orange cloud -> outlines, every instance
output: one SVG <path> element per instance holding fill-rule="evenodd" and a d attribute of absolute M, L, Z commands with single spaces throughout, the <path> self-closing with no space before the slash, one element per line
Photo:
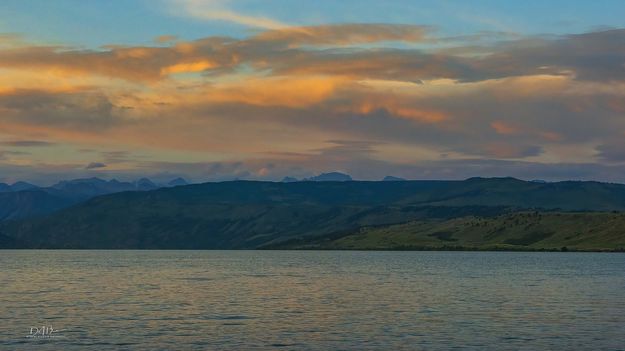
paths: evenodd
<path fill-rule="evenodd" d="M 524 129 L 518 126 L 502 121 L 495 121 L 490 124 L 493 129 L 499 134 L 506 135 L 511 135 L 525 133 L 531 135 L 536 135 L 543 139 L 547 141 L 553 142 L 557 142 L 562 140 L 562 135 L 554 132 L 547 131 L 537 130 L 533 128 L 526 128 Z"/>
<path fill-rule="evenodd" d="M 336 24 L 332 25 L 307 26 L 297 27 L 289 27 L 266 31 L 252 38 L 251 41 L 256 41 L 280 43 L 284 43 L 291 47 L 303 45 L 348 45 L 379 42 L 386 41 L 394 41 L 417 42 L 425 41 L 427 32 L 429 28 L 425 26 L 388 24 Z"/>
<path fill-rule="evenodd" d="M 449 118 L 449 114 L 443 111 L 423 109 L 415 108 L 401 105 L 396 102 L 385 102 L 375 103 L 365 102 L 347 110 L 362 114 L 370 114 L 376 111 L 384 110 L 393 115 L 399 117 L 426 123 L 438 123 L 446 120 Z M 342 108 L 341 110 L 345 111 L 346 109 Z"/>
<path fill-rule="evenodd" d="M 165 76 L 171 74 L 181 73 L 200 72 L 217 66 L 218 65 L 207 60 L 199 60 L 201 61 L 179 63 L 171 66 L 165 67 L 161 69 L 161 75 Z"/>
<path fill-rule="evenodd" d="M 216 85 L 208 88 L 205 96 L 198 97 L 201 101 L 222 103 L 227 102 L 235 102 L 263 106 L 282 106 L 294 108 L 302 108 L 322 101 L 328 98 L 341 86 L 347 81 L 343 78 L 335 77 L 282 77 L 251 79 L 241 82 Z"/>

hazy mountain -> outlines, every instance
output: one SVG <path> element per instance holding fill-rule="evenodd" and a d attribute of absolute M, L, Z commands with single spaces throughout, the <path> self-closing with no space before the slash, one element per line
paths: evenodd
<path fill-rule="evenodd" d="M 469 216 L 493 216 L 523 209 L 541 209 L 568 211 L 625 211 L 625 185 L 588 182 L 533 183 L 510 178 L 473 178 L 465 181 L 335 182 L 300 182 L 290 183 L 239 181 L 201 184 L 161 189 L 149 192 L 126 192 L 97 197 L 86 202 L 43 218 L 6 223 L 0 229 L 0 233 L 33 247 L 100 248 L 253 248 L 295 238 L 320 236 L 340 232 L 351 232 L 365 226 L 382 226 L 435 218 L 445 219 Z"/>
<path fill-rule="evenodd" d="M 398 177 L 392 176 L 385 176 L 383 179 L 383 181 L 405 181 L 406 179 Z"/>
<path fill-rule="evenodd" d="M 179 177 L 168 182 L 167 185 L 168 186 L 172 187 L 177 186 L 182 186 L 190 184 L 183 178 Z"/>
<path fill-rule="evenodd" d="M 285 176 L 281 181 L 281 182 L 286 183 L 297 182 L 298 180 L 298 179 L 293 177 L 287 176 Z"/>
<path fill-rule="evenodd" d="M 148 179 L 144 178 L 138 180 L 134 182 L 121 182 L 115 179 L 108 181 L 96 177 L 92 178 L 78 179 L 66 181 L 62 181 L 54 185 L 50 188 L 43 189 L 62 196 L 76 198 L 86 198 L 113 193 L 125 191 L 144 191 L 156 189 L 159 187 Z"/>
<path fill-rule="evenodd" d="M 96 178 L 86 178 L 59 182 L 49 187 L 38 187 L 25 182 L 18 182 L 10 186 L 0 186 L 0 207 L 0 220 L 28 218 L 48 214 L 58 210 L 81 202 L 97 196 L 126 191 L 138 191 L 153 190 L 159 187 L 146 178 L 134 182 L 121 182 L 114 179 L 109 181 Z"/>
<path fill-rule="evenodd" d="M 124 191 L 129 191 L 136 190 L 135 184 L 128 182 L 120 182 L 115 179 L 108 181 L 93 177 L 93 178 L 78 179 L 60 182 L 45 190 L 58 196 L 76 199 L 85 199 L 101 195 Z"/>
<path fill-rule="evenodd" d="M 343 173 L 337 172 L 330 172 L 328 173 L 323 173 L 317 176 L 313 176 L 304 180 L 311 181 L 315 181 L 319 182 L 328 181 L 352 181 L 352 177 L 348 175 Z"/>
<path fill-rule="evenodd" d="M 39 187 L 30 183 L 22 181 L 19 181 L 11 185 L 12 192 L 13 191 L 18 191 L 29 190 L 38 189 Z"/>
<path fill-rule="evenodd" d="M 150 180 L 146 178 L 142 178 L 140 179 L 134 183 L 135 187 L 134 191 L 135 190 L 142 191 L 146 191 L 153 190 L 159 188 L 157 185 Z"/>
<path fill-rule="evenodd" d="M 28 190 L 33 190 L 41 188 L 37 186 L 27 182 L 21 181 L 17 181 L 19 182 L 16 182 L 11 185 L 9 185 L 5 183 L 0 183 L 0 192 L 12 192 Z"/>

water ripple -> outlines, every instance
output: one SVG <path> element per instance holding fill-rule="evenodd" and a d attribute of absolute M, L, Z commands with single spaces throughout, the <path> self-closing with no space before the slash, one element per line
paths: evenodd
<path fill-rule="evenodd" d="M 452 349 L 499 350 L 573 349 L 578 350 L 620 350 L 625 344 L 625 254 L 442 252 L 140 251 L 4 251 L 0 255 L 0 349 L 19 350 L 155 350 L 265 350 L 269 349 L 310 350 L 356 349 L 361 350 L 448 350 Z M 31 328 L 45 325 L 60 329 L 59 338 L 27 338 Z"/>

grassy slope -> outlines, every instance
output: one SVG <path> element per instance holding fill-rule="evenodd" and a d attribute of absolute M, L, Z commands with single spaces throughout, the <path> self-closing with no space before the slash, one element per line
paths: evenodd
<path fill-rule="evenodd" d="M 289 247 L 296 248 L 341 249 L 436 249 L 453 248 L 476 249 L 550 250 L 565 247 L 572 250 L 622 250 L 625 246 L 625 213 L 549 213 L 521 212 L 490 218 L 466 217 L 440 221 L 420 221 L 381 227 L 365 227 L 355 233 L 338 238 L 315 239 L 306 243 L 292 243 Z"/>
<path fill-rule="evenodd" d="M 77 207 L 59 212 L 51 217 L 24 222 L 6 223 L 0 230 L 0 235 L 4 231 L 28 248 L 91 248 L 208 249 L 253 248 L 273 242 L 300 236 L 320 236 L 341 231 L 351 232 L 359 227 L 384 225 L 428 218 L 449 218 L 471 214 L 487 215 L 505 212 L 505 208 L 482 208 L 464 207 L 460 208 L 328 206 L 314 204 L 298 205 L 247 204 L 243 205 L 191 203 L 182 204 L 172 201 L 132 201 L 120 203 L 117 196 L 113 206 L 106 198 L 96 199 Z"/>

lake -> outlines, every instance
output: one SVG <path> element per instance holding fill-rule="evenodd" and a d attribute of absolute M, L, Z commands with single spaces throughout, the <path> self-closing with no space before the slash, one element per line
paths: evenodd
<path fill-rule="evenodd" d="M 625 254 L 609 253 L 433 252 L 263 251 L 140 251 L 0 250 L 0 349 L 13 350 L 212 350 L 340 350 L 447 350 L 455 348 L 481 350 L 625 350 Z"/>

